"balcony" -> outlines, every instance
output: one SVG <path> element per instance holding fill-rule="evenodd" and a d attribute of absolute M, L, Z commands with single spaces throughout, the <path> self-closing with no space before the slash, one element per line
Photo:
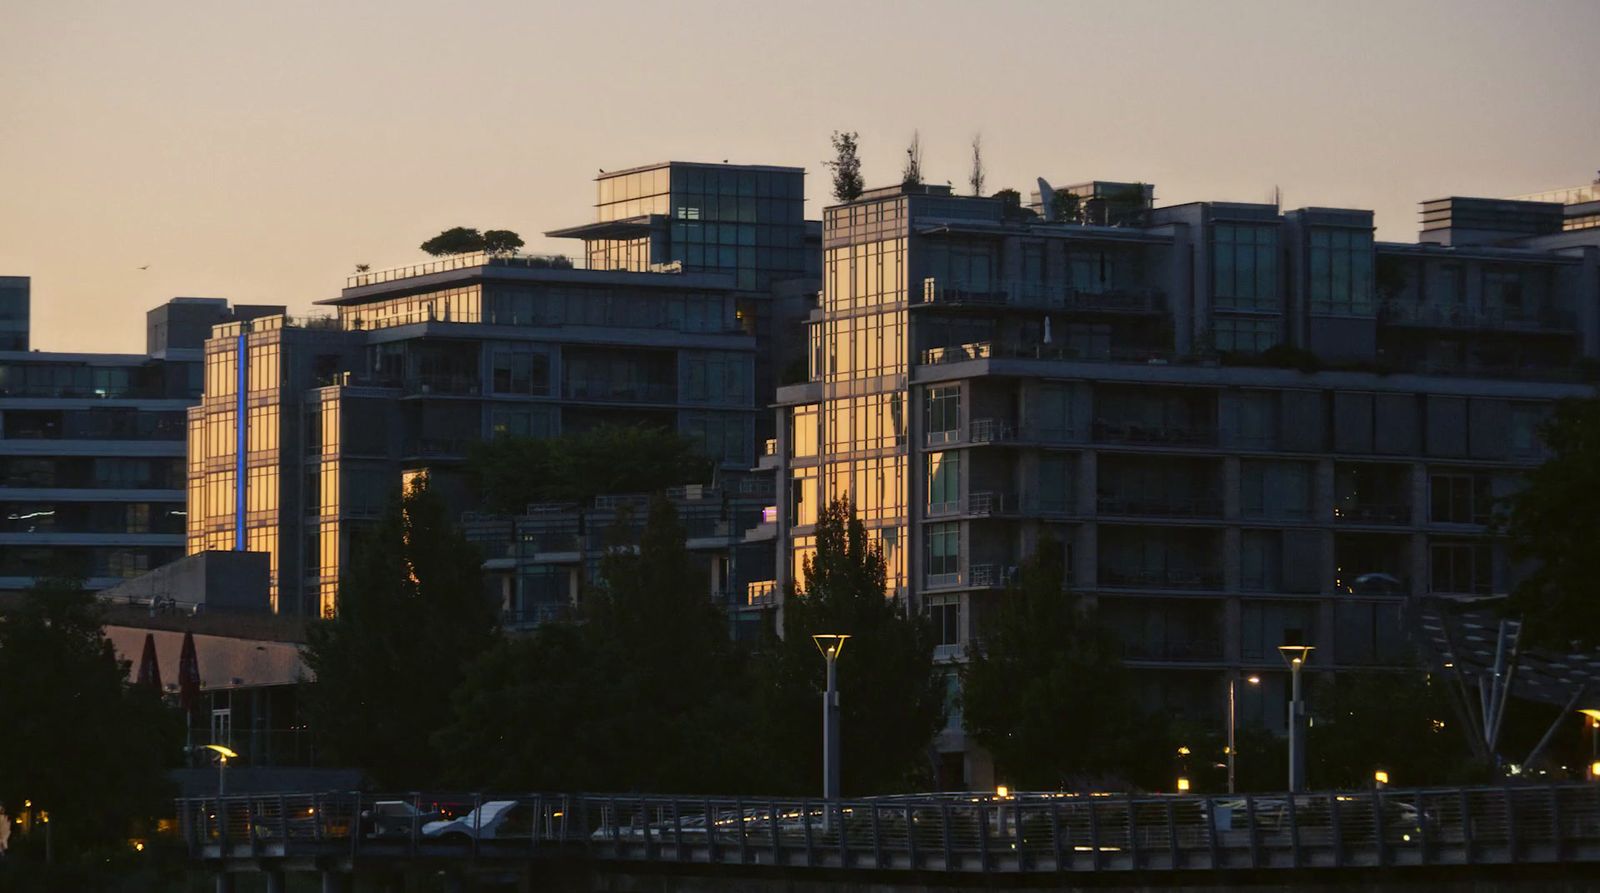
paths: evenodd
<path fill-rule="evenodd" d="M 1192 445 L 1215 445 L 1217 433 L 1214 425 L 1202 423 L 1147 423 L 1103 418 L 1095 420 L 1093 434 L 1095 442 L 1113 444 L 1148 444 L 1181 446 Z"/>
<path fill-rule="evenodd" d="M 1333 507 L 1333 518 L 1336 523 L 1362 525 L 1408 526 L 1411 522 L 1411 507 L 1403 503 L 1383 502 L 1338 501 Z"/>
<path fill-rule="evenodd" d="M 456 438 L 407 438 L 402 445 L 402 457 L 407 458 L 464 458 L 474 444 L 479 443 L 479 440 Z"/>
<path fill-rule="evenodd" d="M 604 402 L 641 403 L 663 404 L 677 402 L 677 386 L 672 382 L 631 382 L 600 380 L 568 380 L 563 395 L 568 399 Z"/>
<path fill-rule="evenodd" d="M 1474 307 L 1387 300 L 1380 305 L 1378 319 L 1382 324 L 1423 328 L 1482 329 L 1540 332 L 1567 332 L 1576 328 L 1576 319 L 1573 311 L 1557 308 L 1530 308 Z"/>
<path fill-rule="evenodd" d="M 1018 494 L 994 491 L 979 491 L 963 496 L 956 502 L 934 503 L 929 505 L 927 512 L 928 517 L 949 517 L 958 516 L 985 517 L 1006 514 L 1018 514 L 1022 509 L 1022 500 Z"/>
<path fill-rule="evenodd" d="M 1158 313 L 1165 310 L 1164 293 L 1159 289 L 1140 286 L 1109 289 L 1093 292 L 1082 290 L 1070 285 L 1003 281 L 984 284 L 981 288 L 955 281 L 942 281 L 931 277 L 924 280 L 920 304 L 930 305 L 995 307 L 1002 306 L 1072 313 Z"/>
<path fill-rule="evenodd" d="M 534 604 L 517 610 L 501 611 L 501 623 L 504 628 L 517 631 L 528 630 L 550 623 L 567 621 L 573 618 L 576 613 L 572 606 L 562 603 Z"/>
<path fill-rule="evenodd" d="M 1169 363 L 1174 353 L 1168 348 L 1114 346 L 1091 355 L 1063 343 L 997 343 L 990 341 L 979 341 L 956 345 L 924 349 L 921 355 L 921 365 L 935 365 L 993 358 L 1078 362 L 1119 362 L 1149 364 Z"/>
<path fill-rule="evenodd" d="M 1151 497 L 1112 495 L 1101 495 L 1098 500 L 1098 513 L 1107 515 L 1150 516 L 1180 518 L 1220 518 L 1223 510 L 1222 501 L 1219 497 L 1210 496 L 1190 497 Z"/>
<path fill-rule="evenodd" d="M 1123 655 L 1125 660 L 1164 661 L 1213 661 L 1222 659 L 1222 642 L 1216 638 L 1199 638 L 1181 640 L 1152 642 L 1146 641 L 1124 642 Z"/>
<path fill-rule="evenodd" d="M 449 256 L 433 261 L 378 271 L 362 272 L 347 277 L 346 289 L 380 284 L 404 279 L 484 266 L 498 266 L 534 269 L 571 269 L 575 266 L 570 258 L 560 255 L 504 254 L 483 252 L 473 252 L 464 254 Z"/>
<path fill-rule="evenodd" d="M 1110 565 L 1101 567 L 1099 585 L 1110 588 L 1189 590 L 1221 590 L 1224 584 L 1223 571 L 1219 568 L 1146 568 Z"/>
<path fill-rule="evenodd" d="M 403 392 L 407 395 L 477 396 L 482 392 L 482 380 L 472 376 L 444 375 L 422 375 L 405 379 L 402 385 Z"/>

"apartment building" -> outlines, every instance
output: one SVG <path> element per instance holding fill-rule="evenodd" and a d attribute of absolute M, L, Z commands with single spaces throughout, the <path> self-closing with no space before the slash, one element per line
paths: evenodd
<path fill-rule="evenodd" d="M 1218 726 L 1230 677 L 1261 675 L 1264 684 L 1242 688 L 1240 721 L 1281 727 L 1287 680 L 1275 646 L 1298 638 L 1316 646 L 1313 670 L 1392 666 L 1405 660 L 1404 609 L 1412 594 L 1504 592 L 1514 572 L 1502 548 L 1484 535 L 1491 502 L 1543 455 L 1535 430 L 1558 399 L 1590 394 L 1600 343 L 1600 237 L 1565 228 L 1562 204 L 1457 198 L 1425 203 L 1423 238 L 1416 244 L 1375 243 L 1370 211 L 1211 202 L 1156 208 L 1149 185 L 1096 181 L 1056 190 L 1043 186 L 1028 209 L 1016 197 L 957 197 L 946 186 L 892 186 L 825 210 L 822 306 L 809 318 L 810 381 L 779 389 L 776 434 L 761 462 L 778 476 L 774 580 L 750 585 L 751 603 L 780 602 L 810 550 L 819 506 L 847 495 L 882 544 L 893 585 L 937 621 L 940 658 L 958 661 L 1041 536 L 1065 543 L 1068 578 L 1119 634 L 1151 707 Z M 967 751 L 955 716 L 939 744 L 948 754 Z M 981 782 L 983 768 L 968 755 L 964 782 Z"/>
<path fill-rule="evenodd" d="M 27 351 L 28 290 L 26 277 L 0 279 L 0 339 L 5 338 L 7 323 L 23 323 L 9 330 L 18 348 L 0 350 L 0 592 L 23 590 L 45 575 L 77 575 L 93 590 L 105 589 L 183 555 L 185 519 L 184 420 L 186 409 L 200 399 L 200 341 L 195 328 L 276 308 L 230 307 L 223 299 L 177 298 L 150 312 L 146 352 L 141 355 Z M 172 319 L 194 323 L 175 332 L 163 324 Z"/>
<path fill-rule="evenodd" d="M 472 494 L 450 482 L 473 443 L 500 435 L 545 436 L 607 424 L 649 424 L 684 433 L 724 470 L 747 470 L 753 464 L 758 406 L 769 402 L 777 340 L 771 329 L 782 308 L 805 300 L 803 173 L 800 169 L 674 163 L 604 175 L 598 180 L 598 222 L 554 233 L 583 240 L 587 270 L 563 256 L 468 254 L 352 276 L 339 296 L 319 303 L 334 315 L 306 320 L 276 317 L 217 327 L 205 345 L 205 400 L 190 413 L 188 550 L 235 549 L 269 553 L 275 611 L 323 616 L 335 610 L 339 576 L 355 533 L 399 494 L 405 474 L 426 470 L 462 510 L 473 508 Z M 533 573 L 524 584 L 530 593 L 544 591 Z M 540 603 L 516 594 L 512 605 Z"/>

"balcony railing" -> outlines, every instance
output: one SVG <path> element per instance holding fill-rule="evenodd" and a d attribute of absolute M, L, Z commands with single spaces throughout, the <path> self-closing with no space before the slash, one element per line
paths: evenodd
<path fill-rule="evenodd" d="M 761 455 L 765 457 L 775 456 L 777 449 L 777 443 L 776 439 L 769 438 L 764 440 Z"/>
<path fill-rule="evenodd" d="M 994 491 L 978 491 L 966 495 L 953 502 L 930 503 L 927 514 L 931 517 L 952 516 L 986 516 L 1018 513 L 1023 507 L 1023 501 L 1018 494 Z"/>
<path fill-rule="evenodd" d="M 562 255 L 503 254 L 482 252 L 472 252 L 463 254 L 443 257 L 429 262 L 376 271 L 364 271 L 347 277 L 347 289 L 373 285 L 404 279 L 482 266 L 501 266 L 540 269 L 572 269 L 574 265 L 571 259 Z"/>
<path fill-rule="evenodd" d="M 1148 313 L 1165 310 L 1164 293 L 1159 289 L 1141 286 L 1105 289 L 1097 291 L 1082 290 L 1070 285 L 1026 282 L 1007 280 L 979 285 L 930 277 L 923 281 L 922 304 L 1009 306 L 1066 312 L 1121 313 Z"/>
<path fill-rule="evenodd" d="M 1345 501 L 1337 501 L 1333 507 L 1333 517 L 1336 522 L 1354 524 L 1391 525 L 1408 525 L 1411 520 L 1411 507 L 1403 503 L 1388 503 Z"/>
<path fill-rule="evenodd" d="M 424 394 L 467 396 L 480 394 L 484 383 L 478 378 L 472 376 L 426 375 L 405 379 L 402 386 L 404 393 L 409 395 Z"/>
<path fill-rule="evenodd" d="M 1178 423 L 1156 424 L 1110 419 L 1097 419 L 1094 423 L 1094 441 L 1105 443 L 1138 443 L 1180 445 L 1213 445 L 1218 434 L 1214 425 L 1202 423 L 1182 424 Z"/>
<path fill-rule="evenodd" d="M 576 613 L 573 606 L 563 603 L 550 603 L 525 606 L 521 609 L 502 611 L 501 622 L 503 627 L 514 630 L 522 630 L 531 629 L 549 623 L 566 621 L 572 619 Z"/>
<path fill-rule="evenodd" d="M 1101 514 L 1193 518 L 1221 517 L 1223 511 L 1222 500 L 1217 497 L 1163 497 L 1157 498 L 1115 495 L 1101 495 L 1098 499 L 1098 510 Z"/>
<path fill-rule="evenodd" d="M 675 384 L 656 382 L 623 382 L 568 380 L 563 394 L 569 399 L 614 402 L 649 403 L 671 403 L 677 401 L 677 388 Z"/>
<path fill-rule="evenodd" d="M 1440 328 L 1497 329 L 1532 331 L 1563 331 L 1575 328 L 1577 319 L 1572 311 L 1558 308 L 1535 308 L 1471 307 L 1464 305 L 1444 305 L 1394 300 L 1387 300 L 1380 305 L 1379 321 L 1388 324 Z"/>
<path fill-rule="evenodd" d="M 1175 568 L 1159 569 L 1107 566 L 1102 566 L 1100 573 L 1100 584 L 1105 587 L 1158 589 L 1193 590 L 1220 590 L 1223 586 L 1223 572 L 1216 568 Z"/>
<path fill-rule="evenodd" d="M 1222 642 L 1216 638 L 1209 637 L 1204 638 L 1157 642 L 1138 641 L 1125 643 L 1123 649 L 1123 658 L 1133 660 L 1188 661 L 1220 660 L 1222 656 Z"/>
<path fill-rule="evenodd" d="M 994 358 L 1023 359 L 1055 361 L 1119 362 L 1153 364 L 1166 363 L 1172 359 L 1173 353 L 1169 348 L 1116 346 L 1100 351 L 1086 352 L 1070 345 L 1057 342 L 1020 342 L 996 343 L 988 340 L 957 345 L 929 348 L 922 352 L 921 361 L 924 366 Z"/>

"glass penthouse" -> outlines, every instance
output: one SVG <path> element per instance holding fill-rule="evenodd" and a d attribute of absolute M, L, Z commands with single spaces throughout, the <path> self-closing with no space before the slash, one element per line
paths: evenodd
<path fill-rule="evenodd" d="M 337 316 L 305 321 L 277 317 L 217 328 L 206 345 L 205 397 L 190 414 L 188 550 L 235 549 L 266 552 L 271 556 L 273 596 L 277 612 L 327 614 L 335 610 L 339 575 L 355 531 L 374 520 L 400 491 L 404 473 L 425 469 L 444 487 L 474 442 L 500 435 L 547 436 L 604 424 L 650 424 L 678 431 L 700 442 L 706 454 L 728 469 L 748 469 L 753 462 L 756 406 L 771 398 L 758 384 L 759 345 L 774 342 L 767 324 L 781 286 L 793 289 L 805 225 L 799 216 L 803 173 L 797 169 L 674 164 L 601 177 L 600 222 L 557 233 L 582 238 L 591 267 L 583 270 L 564 257 L 470 254 L 353 276 L 339 297 L 320 302 Z M 663 210 L 677 204 L 701 222 L 695 236 L 674 241 Z M 520 581 L 513 581 L 507 611 L 534 615 L 534 581 L 525 606 Z M 458 487 L 450 494 L 461 509 L 473 508 L 471 495 Z M 672 189 L 691 170 L 696 193 Z M 767 242 L 792 239 L 777 255 Z M 738 245 L 750 229 L 751 253 Z"/>
<path fill-rule="evenodd" d="M 1485 535 L 1490 503 L 1543 455 L 1535 430 L 1559 398 L 1593 393 L 1586 377 L 1600 352 L 1600 233 L 1564 231 L 1561 204 L 1456 198 L 1425 204 L 1425 231 L 1419 244 L 1374 243 L 1370 211 L 1212 202 L 1157 208 L 1145 184 L 1093 182 L 1051 191 L 1027 210 L 1016 199 L 957 197 L 945 186 L 893 186 L 825 210 L 823 304 L 809 321 L 810 381 L 779 389 L 776 434 L 761 463 L 778 475 L 775 581 L 750 584 L 750 601 L 777 605 L 814 544 L 813 526 L 824 501 L 847 495 L 883 545 L 894 586 L 937 621 L 941 658 L 958 660 L 1042 536 L 1066 545 L 1068 580 L 1096 600 L 1144 682 L 1150 706 L 1220 724 L 1227 679 L 1247 671 L 1265 678 L 1240 704 L 1245 721 L 1281 725 L 1286 682 L 1275 646 L 1298 637 L 1317 646 L 1313 670 L 1390 666 L 1402 659 L 1402 610 L 1409 595 L 1504 592 L 1513 573 L 1504 551 Z M 954 718 L 941 740 L 950 784 L 987 784 Z"/>

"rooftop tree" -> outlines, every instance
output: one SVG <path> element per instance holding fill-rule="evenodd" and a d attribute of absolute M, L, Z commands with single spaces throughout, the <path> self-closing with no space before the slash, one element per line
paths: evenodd
<path fill-rule="evenodd" d="M 823 163 L 833 172 L 833 186 L 832 193 L 835 200 L 841 203 L 855 201 L 864 191 L 864 184 L 858 152 L 858 133 L 834 131 L 830 140 L 835 151 L 835 159 Z"/>

